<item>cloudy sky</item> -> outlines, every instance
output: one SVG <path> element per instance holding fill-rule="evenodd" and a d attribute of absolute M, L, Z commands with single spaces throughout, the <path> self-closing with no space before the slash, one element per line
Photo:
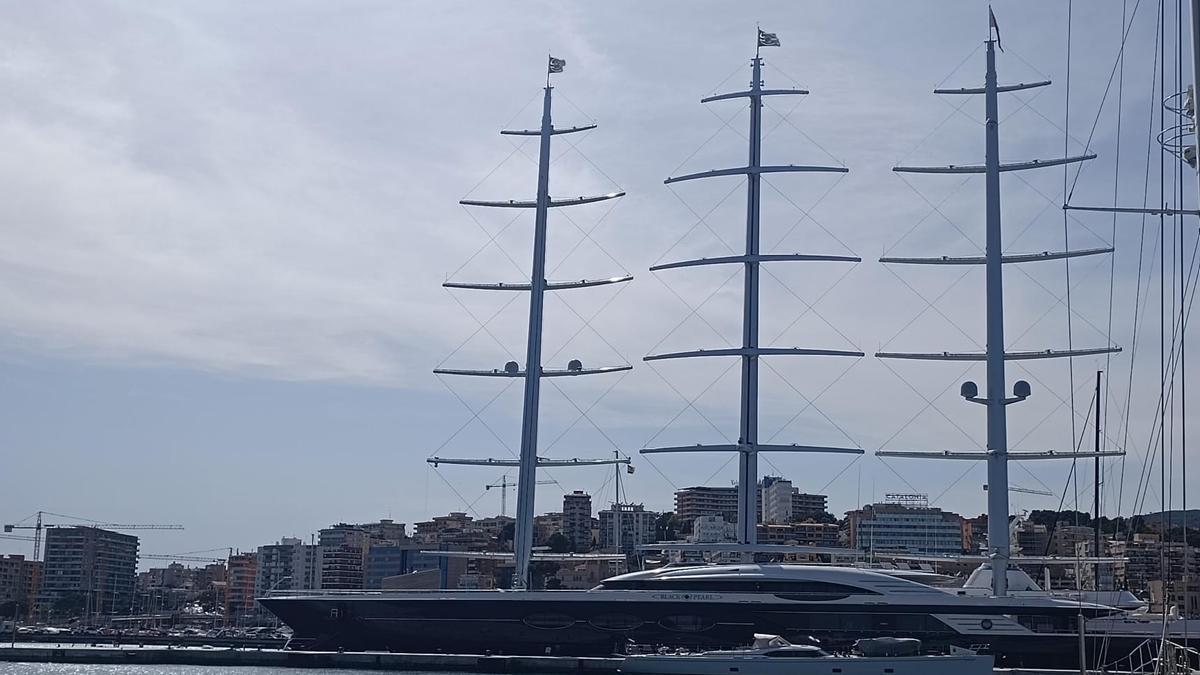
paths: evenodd
<path fill-rule="evenodd" d="M 336 522 L 391 518 L 410 523 L 453 509 L 493 516 L 500 509 L 496 470 L 426 466 L 427 455 L 511 457 L 519 443 L 520 385 L 436 377 L 434 366 L 491 368 L 524 356 L 525 296 L 441 289 L 442 281 L 517 281 L 528 276 L 532 214 L 459 207 L 459 198 L 530 198 L 535 188 L 537 141 L 499 136 L 498 129 L 537 127 L 547 52 L 567 60 L 566 72 L 553 78 L 556 124 L 598 123 L 598 130 L 555 139 L 551 193 L 563 197 L 625 189 L 624 199 L 554 212 L 550 221 L 549 277 L 564 280 L 634 273 L 631 284 L 554 294 L 547 303 L 546 366 L 635 364 L 630 374 L 549 381 L 544 388 L 541 454 L 555 457 L 632 456 L 638 472 L 622 481 L 629 498 L 666 510 L 677 486 L 730 483 L 737 461 L 725 456 L 639 456 L 639 447 L 736 439 L 737 364 L 726 359 L 643 364 L 646 353 L 733 345 L 741 339 L 739 270 L 715 267 L 648 273 L 652 263 L 733 252 L 742 246 L 746 197 L 736 177 L 664 187 L 665 177 L 745 162 L 747 117 L 744 101 L 699 105 L 701 96 L 746 86 L 756 23 L 779 35 L 783 47 L 764 50 L 767 85 L 811 89 L 808 97 L 775 97 L 764 112 L 764 162 L 845 165 L 851 173 L 775 175 L 763 182 L 763 250 L 858 255 L 864 262 L 771 265 L 763 278 L 762 342 L 782 346 L 905 351 L 979 350 L 983 348 L 982 269 L 960 267 L 894 268 L 877 263 L 879 255 L 969 255 L 983 252 L 981 177 L 895 175 L 895 164 L 979 163 L 983 152 L 982 100 L 932 95 L 934 86 L 976 86 L 983 78 L 986 3 L 949 1 L 911 3 L 359 2 L 81 2 L 8 4 L 0 9 L 0 278 L 0 520 L 16 522 L 39 509 L 114 523 L 183 523 L 183 532 L 145 532 L 144 553 L 254 547 Z M 1128 459 L 1105 463 L 1105 510 L 1156 509 L 1162 492 L 1141 478 L 1153 442 L 1159 371 L 1159 220 L 1092 214 L 1063 219 L 1064 172 L 1048 169 L 1004 176 L 1005 250 L 1019 253 L 1116 245 L 1116 255 L 1078 259 L 1070 265 L 1071 320 L 1063 262 L 1007 267 L 1007 343 L 1013 350 L 1122 345 L 1121 356 L 1011 364 L 1008 379 L 1029 379 L 1035 395 L 1009 411 L 1013 449 L 1066 451 L 1093 432 L 1089 409 L 1097 370 L 1105 370 L 1106 448 L 1126 448 Z M 1074 204 L 1159 203 L 1154 2 L 1075 3 L 1068 71 L 1068 3 L 995 2 L 1006 52 L 998 55 L 1001 82 L 1053 79 L 1055 85 L 1002 99 L 1002 158 L 1015 161 L 1095 151 L 1100 158 L 1064 176 Z M 836 513 L 894 492 L 926 492 L 936 504 L 971 515 L 984 510 L 983 465 L 875 459 L 874 449 L 979 449 L 983 443 L 983 410 L 957 399 L 958 383 L 984 372 L 959 364 L 784 357 L 763 366 L 762 438 L 865 448 L 864 457 L 786 455 L 763 458 L 761 471 L 790 477 L 801 490 L 826 492 Z M 1016 509 L 1091 503 L 1091 463 L 1068 485 L 1069 462 L 1012 467 L 1012 483 L 1055 495 L 1013 494 Z M 564 490 L 585 489 L 602 505 L 614 499 L 611 469 L 548 471 L 537 508 L 554 511 Z M 1167 93 L 1177 91 L 1174 7 L 1167 18 Z M 1181 504 L 1180 431 L 1174 430 L 1171 494 Z M 1181 303 L 1178 278 L 1167 266 L 1165 312 Z M 1176 161 L 1168 157 L 1165 201 L 1174 202 Z M 28 552 L 29 541 L 0 538 L 0 552 Z M 1124 13 L 1130 26 L 1123 66 L 1116 69 Z"/>

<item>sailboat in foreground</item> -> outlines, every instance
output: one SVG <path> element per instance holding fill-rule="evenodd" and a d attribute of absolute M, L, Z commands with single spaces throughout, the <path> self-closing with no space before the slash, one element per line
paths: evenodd
<path fill-rule="evenodd" d="M 692 648 L 735 648 L 752 642 L 755 633 L 767 631 L 788 638 L 814 636 L 833 647 L 872 637 L 920 636 L 929 650 L 985 644 L 1011 662 L 1035 665 L 1061 656 L 1065 643 L 1073 646 L 1076 617 L 1111 614 L 1111 608 L 1041 596 L 1029 598 L 993 597 L 951 592 L 865 569 L 812 565 L 744 564 L 706 567 L 672 567 L 629 573 L 605 580 L 592 590 L 462 591 L 298 591 L 260 599 L 261 603 L 295 630 L 292 647 L 331 650 L 439 651 L 461 653 L 600 655 L 621 653 L 631 644 Z M 706 101 L 748 99 L 751 113 L 751 154 L 748 166 L 712 172 L 708 175 L 745 175 L 748 187 L 747 251 L 729 263 L 745 266 L 746 298 L 743 347 L 669 356 L 729 355 L 743 359 L 741 442 L 713 449 L 739 452 L 741 459 L 742 547 L 754 547 L 754 459 L 758 451 L 777 449 L 756 442 L 756 359 L 777 353 L 804 355 L 862 356 L 848 350 L 775 349 L 757 345 L 757 267 L 778 257 L 757 250 L 757 186 L 762 173 L 823 170 L 819 167 L 761 165 L 757 142 L 763 96 L 808 92 L 765 89 L 761 74 L 763 61 L 757 54 L 750 64 L 751 80 L 746 90 L 709 97 Z M 597 201 L 597 197 L 557 202 L 549 196 L 547 173 L 549 139 L 557 132 L 550 120 L 550 87 L 545 93 L 538 193 L 535 202 L 488 202 L 475 205 L 538 209 L 533 280 L 525 290 L 532 291 L 528 364 L 539 363 L 534 336 L 540 335 L 540 297 L 550 284 L 542 281 L 536 241 L 544 242 L 546 208 Z M 451 371 L 460 374 L 526 378 L 526 402 L 520 465 L 518 532 L 532 525 L 532 484 L 535 467 L 547 465 L 536 456 L 536 397 L 539 378 L 559 374 L 509 363 L 502 371 Z M 517 541 L 518 588 L 532 552 Z M 858 452 L 862 450 L 785 445 L 785 449 L 812 452 Z M 809 260 L 830 258 L 797 253 L 780 259 Z M 581 364 L 572 363 L 563 375 L 583 374 Z M 462 460 L 458 463 L 498 465 L 498 460 Z M 778 46 L 778 39 L 765 41 L 760 31 L 758 46 Z M 595 463 L 600 460 L 564 460 L 573 463 Z M 449 463 L 446 458 L 430 458 L 430 462 Z M 677 266 L 709 263 L 690 260 Z"/>

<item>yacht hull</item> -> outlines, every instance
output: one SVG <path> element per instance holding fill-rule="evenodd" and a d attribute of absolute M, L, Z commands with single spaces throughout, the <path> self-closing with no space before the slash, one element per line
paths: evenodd
<path fill-rule="evenodd" d="M 982 646 L 995 655 L 997 666 L 1078 668 L 1078 639 L 1068 624 L 1075 616 L 1059 616 L 1063 629 L 1048 633 L 1006 631 L 1010 634 L 965 633 L 943 619 L 946 607 L 915 605 L 900 606 L 787 602 L 773 596 L 761 599 L 706 601 L 701 593 L 637 601 L 612 592 L 558 591 L 514 593 L 481 591 L 442 593 L 434 592 L 321 597 L 317 596 L 264 598 L 259 601 L 294 630 L 293 648 L 324 650 L 602 656 L 624 653 L 628 644 L 707 650 L 737 647 L 751 642 L 755 633 L 774 633 L 798 643 L 811 636 L 832 647 L 844 647 L 861 638 L 899 636 L 920 638 L 929 650 Z M 1089 640 L 1089 655 L 1105 654 L 1101 662 L 1110 663 L 1140 645 L 1142 638 L 1124 640 L 1108 637 Z M 1028 608 L 995 604 L 970 609 L 973 624 L 1001 625 L 1006 615 L 1016 615 Z"/>

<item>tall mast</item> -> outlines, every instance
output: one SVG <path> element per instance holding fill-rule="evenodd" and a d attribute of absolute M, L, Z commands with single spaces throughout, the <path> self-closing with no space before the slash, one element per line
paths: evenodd
<path fill-rule="evenodd" d="M 1094 462 L 1094 488 L 1093 511 L 1094 526 L 1093 549 L 1092 556 L 1099 558 L 1104 554 L 1101 548 L 1101 523 L 1100 519 L 1101 483 L 1101 459 L 1099 455 L 1101 448 L 1101 438 L 1102 430 L 1101 426 L 1102 404 L 1101 393 L 1102 371 L 1097 370 L 1095 394 L 1095 418 L 1094 451 L 1096 455 Z M 1100 563 L 1096 562 L 1094 573 L 1094 590 L 1100 590 Z"/>
<path fill-rule="evenodd" d="M 759 306 L 760 274 L 759 263 L 753 259 L 760 251 L 760 198 L 761 176 L 757 171 L 761 165 L 761 58 L 757 54 L 752 63 L 749 150 L 747 181 L 747 217 L 745 253 L 748 259 L 744 264 L 743 335 L 743 348 L 746 352 L 741 359 L 740 411 L 739 438 L 747 447 L 756 447 L 758 439 L 758 394 L 759 366 L 756 351 L 759 345 Z M 757 455 L 752 452 L 739 452 L 739 493 L 737 535 L 739 543 L 756 543 L 757 483 L 758 478 Z"/>
<path fill-rule="evenodd" d="M 978 386 L 973 382 L 964 382 L 959 393 L 968 401 L 986 406 L 987 418 L 986 453 L 968 452 L 877 451 L 877 456 L 911 457 L 987 461 L 988 551 L 992 573 L 992 591 L 997 598 L 1007 595 L 1007 575 L 1010 553 L 1008 461 L 1019 460 L 1120 456 L 1122 452 L 1008 452 L 1006 406 L 1026 400 L 1032 392 L 1026 381 L 1014 382 L 1011 398 L 1006 394 L 1005 363 L 1010 360 L 1062 358 L 1120 352 L 1119 346 L 1081 349 L 1026 351 L 1006 351 L 1004 342 L 1003 297 L 1003 265 L 1112 253 L 1112 248 L 1004 255 L 1002 244 L 1000 173 L 1054 166 L 1094 159 L 1094 154 L 1004 164 L 1000 162 L 998 94 L 1048 86 L 1050 81 L 1004 85 L 997 85 L 995 48 L 998 41 L 990 36 L 986 44 L 986 66 L 984 86 L 954 89 L 935 89 L 934 94 L 985 95 L 985 161 L 983 165 L 959 165 L 924 167 L 894 167 L 895 172 L 939 174 L 964 174 L 981 173 L 985 175 L 985 255 L 981 257 L 942 257 L 930 258 L 886 257 L 879 259 L 883 263 L 960 265 L 983 264 L 986 270 L 985 301 L 987 343 L 984 353 L 937 352 L 933 353 L 879 352 L 875 356 L 882 358 L 942 361 L 984 361 L 986 365 L 986 396 L 978 397 Z"/>
<path fill-rule="evenodd" d="M 714 264 L 742 264 L 744 286 L 742 316 L 742 343 L 740 348 L 706 349 L 646 356 L 645 361 L 718 356 L 738 356 L 741 360 L 739 434 L 737 443 L 646 448 L 641 453 L 702 452 L 737 452 L 739 457 L 737 542 L 751 545 L 757 543 L 757 489 L 758 477 L 757 454 L 764 451 L 844 453 L 862 454 L 863 449 L 805 445 L 766 445 L 758 442 L 759 389 L 759 357 L 765 355 L 805 355 L 862 357 L 863 352 L 844 350 L 760 347 L 759 341 L 760 293 L 760 263 L 782 261 L 815 261 L 860 262 L 860 258 L 852 256 L 797 254 L 761 254 L 760 246 L 761 175 L 765 173 L 804 172 L 822 172 L 845 173 L 848 169 L 841 167 L 805 165 L 761 165 L 761 127 L 762 97 L 772 95 L 806 95 L 809 91 L 797 89 L 764 89 L 762 74 L 763 60 L 757 55 L 751 60 L 752 78 L 748 90 L 702 98 L 701 103 L 746 98 L 750 101 L 749 153 L 746 166 L 709 171 L 668 178 L 666 184 L 698 179 L 745 175 L 747 183 L 747 212 L 745 226 L 745 250 L 743 255 L 680 261 L 650 267 L 651 271 Z M 776 38 L 759 30 L 758 46 L 779 46 Z"/>
<path fill-rule="evenodd" d="M 432 457 L 426 461 L 433 465 L 445 464 L 517 467 L 517 505 L 513 546 L 515 559 L 514 588 L 525 589 L 530 585 L 529 569 L 532 558 L 537 467 L 582 466 L 629 463 L 628 458 L 552 460 L 538 457 L 538 431 L 541 379 L 547 377 L 589 375 L 629 370 L 631 365 L 585 368 L 579 360 L 571 360 L 565 369 L 549 369 L 542 366 L 542 348 L 545 292 L 626 282 L 632 279 L 631 275 L 580 281 L 552 282 L 546 280 L 546 247 L 549 209 L 588 204 L 621 197 L 625 192 L 616 192 L 595 196 L 553 200 L 549 191 L 550 157 L 552 136 L 595 129 L 595 124 L 555 129 L 552 120 L 552 88 L 549 84 L 549 73 L 560 72 L 565 63 L 550 56 L 540 129 L 535 130 L 503 130 L 502 135 L 538 136 L 540 140 L 536 198 L 531 201 L 506 200 L 494 201 L 465 199 L 460 201 L 462 205 L 501 208 L 531 208 L 535 210 L 533 256 L 529 282 L 503 283 L 470 283 L 446 282 L 444 287 L 481 290 L 528 291 L 530 296 L 525 368 L 513 361 L 507 362 L 502 370 L 471 370 L 439 368 L 433 372 L 442 374 L 494 377 L 521 377 L 524 381 L 521 446 L 518 459 L 467 459 Z"/>
<path fill-rule="evenodd" d="M 533 527 L 540 395 L 542 336 L 545 284 L 545 264 L 548 208 L 549 204 L 549 172 L 551 137 L 553 131 L 551 114 L 552 90 L 547 79 L 544 95 L 540 134 L 534 241 L 532 262 L 530 302 L 524 385 L 522 431 L 519 457 L 520 461 L 517 480 L 517 504 L 513 546 L 516 559 L 515 577 L 526 582 L 530 555 L 533 544 Z"/>
<path fill-rule="evenodd" d="M 993 590 L 997 596 L 1005 596 L 1007 589 L 1007 558 L 1010 551 L 1008 515 L 1010 511 L 1008 485 L 1005 359 L 1004 350 L 1003 289 L 1000 182 L 998 97 L 994 42 L 988 39 L 986 53 L 985 96 L 986 140 L 985 144 L 986 262 L 986 312 L 987 442 L 988 514 L 1004 514 L 999 518 L 989 517 L 988 526 L 989 547 L 995 560 L 993 567 Z"/>

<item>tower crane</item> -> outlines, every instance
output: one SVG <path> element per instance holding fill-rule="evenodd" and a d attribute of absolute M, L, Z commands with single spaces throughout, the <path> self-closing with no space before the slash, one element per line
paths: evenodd
<path fill-rule="evenodd" d="M 32 560 L 36 561 L 40 560 L 41 547 L 43 530 L 50 528 L 73 527 L 82 527 L 103 528 L 117 530 L 180 530 L 184 529 L 182 525 L 174 524 L 130 524 L 97 522 L 72 516 L 42 511 L 37 511 L 35 524 L 29 525 L 20 523 L 3 525 L 3 532 L 10 533 L 17 529 L 34 530 L 34 547 Z M 79 523 L 45 523 L 43 519 L 44 515 L 83 521 Z"/>
<path fill-rule="evenodd" d="M 506 516 L 507 493 L 508 487 L 516 487 L 517 483 L 511 483 L 507 481 L 507 474 L 503 475 L 501 480 L 495 483 L 486 485 L 484 489 L 489 490 L 497 487 L 501 489 L 501 505 L 500 516 Z M 557 482 L 552 480 L 544 480 L 540 481 L 536 481 L 536 484 L 551 484 Z"/>
<path fill-rule="evenodd" d="M 1048 490 L 1022 487 L 1014 485 L 1010 485 L 1009 490 L 1011 492 L 1051 497 L 1055 496 L 1053 492 Z"/>
<path fill-rule="evenodd" d="M 209 564 L 214 563 L 225 563 L 226 559 L 187 555 L 155 554 L 140 554 L 139 558 L 143 560 L 153 560 L 177 562 L 190 562 L 205 563 Z"/>

